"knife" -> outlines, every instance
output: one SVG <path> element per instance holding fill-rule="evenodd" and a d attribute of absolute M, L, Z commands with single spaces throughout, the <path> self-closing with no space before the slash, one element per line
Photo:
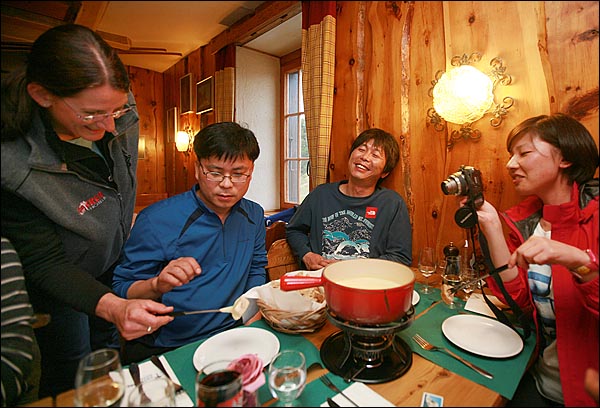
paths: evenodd
<path fill-rule="evenodd" d="M 138 364 L 136 362 L 132 362 L 129 366 L 129 371 L 133 380 L 135 385 L 138 386 L 141 384 L 140 371 Z M 150 402 L 151 401 L 144 391 L 143 387 L 139 387 L 141 399 L 141 402 L 145 404 Z"/>
<path fill-rule="evenodd" d="M 173 382 L 175 389 L 176 393 L 183 389 L 181 385 L 174 381 L 170 376 L 159 357 L 155 355 L 151 355 L 151 361 L 155 366 L 161 370 L 163 374 Z"/>
<path fill-rule="evenodd" d="M 495 269 L 491 272 L 483 275 L 475 279 L 465 282 L 462 283 L 457 286 L 450 289 L 450 293 L 454 294 L 455 293 L 463 289 L 468 286 L 478 282 L 484 280 L 493 275 L 501 272 L 509 268 L 507 264 L 504 265 Z"/>

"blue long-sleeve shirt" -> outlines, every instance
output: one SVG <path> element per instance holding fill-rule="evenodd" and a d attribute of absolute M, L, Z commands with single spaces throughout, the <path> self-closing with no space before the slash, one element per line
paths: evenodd
<path fill-rule="evenodd" d="M 113 289 L 119 296 L 126 298 L 129 287 L 136 281 L 149 279 L 159 274 L 169 261 L 182 257 L 195 257 L 203 272 L 188 283 L 164 294 L 160 300 L 164 305 L 174 306 L 174 311 L 184 311 L 206 309 L 217 309 L 231 305 L 240 296 L 252 287 L 266 283 L 266 263 L 264 211 L 260 205 L 243 198 L 232 209 L 224 224 L 214 212 L 204 205 L 196 194 L 197 184 L 189 191 L 156 203 L 146 208 L 139 213 L 125 247 L 122 260 L 114 272 Z M 155 340 L 153 345 L 159 347 L 177 347 L 204 338 L 233 327 L 236 323 L 228 313 L 211 313 L 177 317 L 152 335 Z"/>

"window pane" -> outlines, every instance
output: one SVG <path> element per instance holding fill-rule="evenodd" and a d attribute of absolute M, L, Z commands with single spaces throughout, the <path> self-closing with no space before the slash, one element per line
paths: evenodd
<path fill-rule="evenodd" d="M 309 158 L 309 150 L 308 145 L 306 128 L 305 115 L 303 114 L 301 115 L 300 116 L 300 142 L 301 146 L 300 157 L 303 158 Z"/>
<path fill-rule="evenodd" d="M 294 160 L 294 161 L 286 161 L 287 187 L 288 185 L 286 201 L 294 203 L 298 203 L 299 198 L 298 191 L 298 177 L 299 171 L 298 166 L 298 162 Z"/>
<path fill-rule="evenodd" d="M 298 150 L 299 143 L 298 138 L 298 116 L 291 116 L 287 118 L 287 127 L 288 131 L 287 142 L 287 150 L 288 158 L 297 158 L 299 153 Z"/>
<path fill-rule="evenodd" d="M 288 79 L 288 108 L 287 113 L 297 113 L 299 104 L 298 101 L 298 96 L 299 86 L 298 79 L 299 81 L 298 75 L 297 71 L 289 74 Z"/>
<path fill-rule="evenodd" d="M 309 191 L 309 177 L 307 168 L 309 161 L 307 160 L 302 160 L 300 165 L 302 170 L 300 173 L 299 199 L 298 202 L 299 203 L 308 195 Z"/>
<path fill-rule="evenodd" d="M 304 112 L 303 89 L 302 91 L 302 71 L 299 71 L 299 112 Z"/>

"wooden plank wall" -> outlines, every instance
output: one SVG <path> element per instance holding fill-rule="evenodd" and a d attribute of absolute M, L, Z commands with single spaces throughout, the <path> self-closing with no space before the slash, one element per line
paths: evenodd
<path fill-rule="evenodd" d="M 449 242 L 463 243 L 468 231 L 457 226 L 453 220 L 459 198 L 442 194 L 439 183 L 465 163 L 481 169 L 485 185 L 485 197 L 502 209 L 519 202 L 504 167 L 509 157 L 505 147 L 506 135 L 511 128 L 527 117 L 559 111 L 567 111 L 570 105 L 583 106 L 580 118 L 598 140 L 598 2 L 400 2 L 338 1 L 336 45 L 336 69 L 334 105 L 330 167 L 332 181 L 346 178 L 346 165 L 350 144 L 359 132 L 370 127 L 381 127 L 398 137 L 403 160 L 383 184 L 401 193 L 408 203 L 413 226 L 413 260 L 420 246 L 435 245 L 439 250 Z M 517 99 L 500 128 L 493 128 L 483 119 L 475 124 L 484 134 L 479 141 L 460 141 L 450 149 L 445 148 L 448 132 L 459 127 L 450 124 L 448 131 L 438 133 L 426 119 L 427 109 L 433 105 L 428 92 L 437 70 L 447 70 L 451 56 L 476 52 L 484 54 L 478 68 L 489 73 L 489 61 L 496 56 L 503 58 L 508 73 L 513 77 L 513 85 L 498 88 L 497 101 L 507 94 Z"/>
<path fill-rule="evenodd" d="M 454 215 L 459 198 L 442 194 L 439 183 L 463 164 L 473 165 L 481 170 L 485 185 L 485 197 L 502 210 L 519 201 L 504 167 L 509 157 L 505 147 L 506 136 L 510 129 L 527 117 L 561 111 L 576 114 L 592 133 L 598 144 L 598 2 L 512 1 L 479 2 L 463 1 L 390 2 L 380 1 L 337 1 L 336 71 L 330 166 L 330 181 L 345 179 L 348 152 L 353 139 L 367 127 L 381 127 L 397 137 L 401 147 L 402 161 L 383 184 L 401 193 L 408 203 L 413 226 L 413 260 L 420 246 L 436 245 L 439 250 L 450 241 L 460 244 L 468 233 L 455 224 Z M 475 124 L 484 133 L 480 141 L 460 141 L 450 149 L 446 148 L 448 133 L 458 128 L 451 124 L 447 131 L 437 132 L 427 120 L 427 111 L 432 105 L 430 90 L 437 70 L 448 70 L 452 56 L 479 52 L 484 56 L 477 66 L 484 71 L 490 72 L 489 60 L 500 56 L 513 80 L 511 85 L 497 88 L 497 101 L 506 94 L 515 97 L 515 103 L 501 127 L 492 128 L 485 118 Z M 161 74 L 154 74 L 131 68 L 134 79 L 134 90 L 144 111 L 142 125 L 164 139 L 164 114 L 168 108 L 179 105 L 179 78 L 189 72 L 193 72 L 195 82 L 214 74 L 214 57 L 208 47 L 201 47 Z M 145 144 L 150 161 L 139 161 L 140 193 L 174 195 L 194 185 L 193 156 L 174 151 L 174 145 L 158 141 L 150 148 Z M 214 114 L 198 115 L 178 118 L 180 130 L 188 119 L 195 131 L 214 121 Z M 161 91 L 164 95 L 162 109 L 160 101 Z"/>

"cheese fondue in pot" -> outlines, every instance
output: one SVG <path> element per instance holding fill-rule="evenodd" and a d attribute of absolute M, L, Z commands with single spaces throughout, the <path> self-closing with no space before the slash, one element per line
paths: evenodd
<path fill-rule="evenodd" d="M 337 279 L 336 283 L 343 286 L 351 288 L 362 289 L 378 290 L 395 288 L 399 286 L 399 283 L 391 280 L 375 277 L 363 276 L 365 277 L 352 277 Z"/>

